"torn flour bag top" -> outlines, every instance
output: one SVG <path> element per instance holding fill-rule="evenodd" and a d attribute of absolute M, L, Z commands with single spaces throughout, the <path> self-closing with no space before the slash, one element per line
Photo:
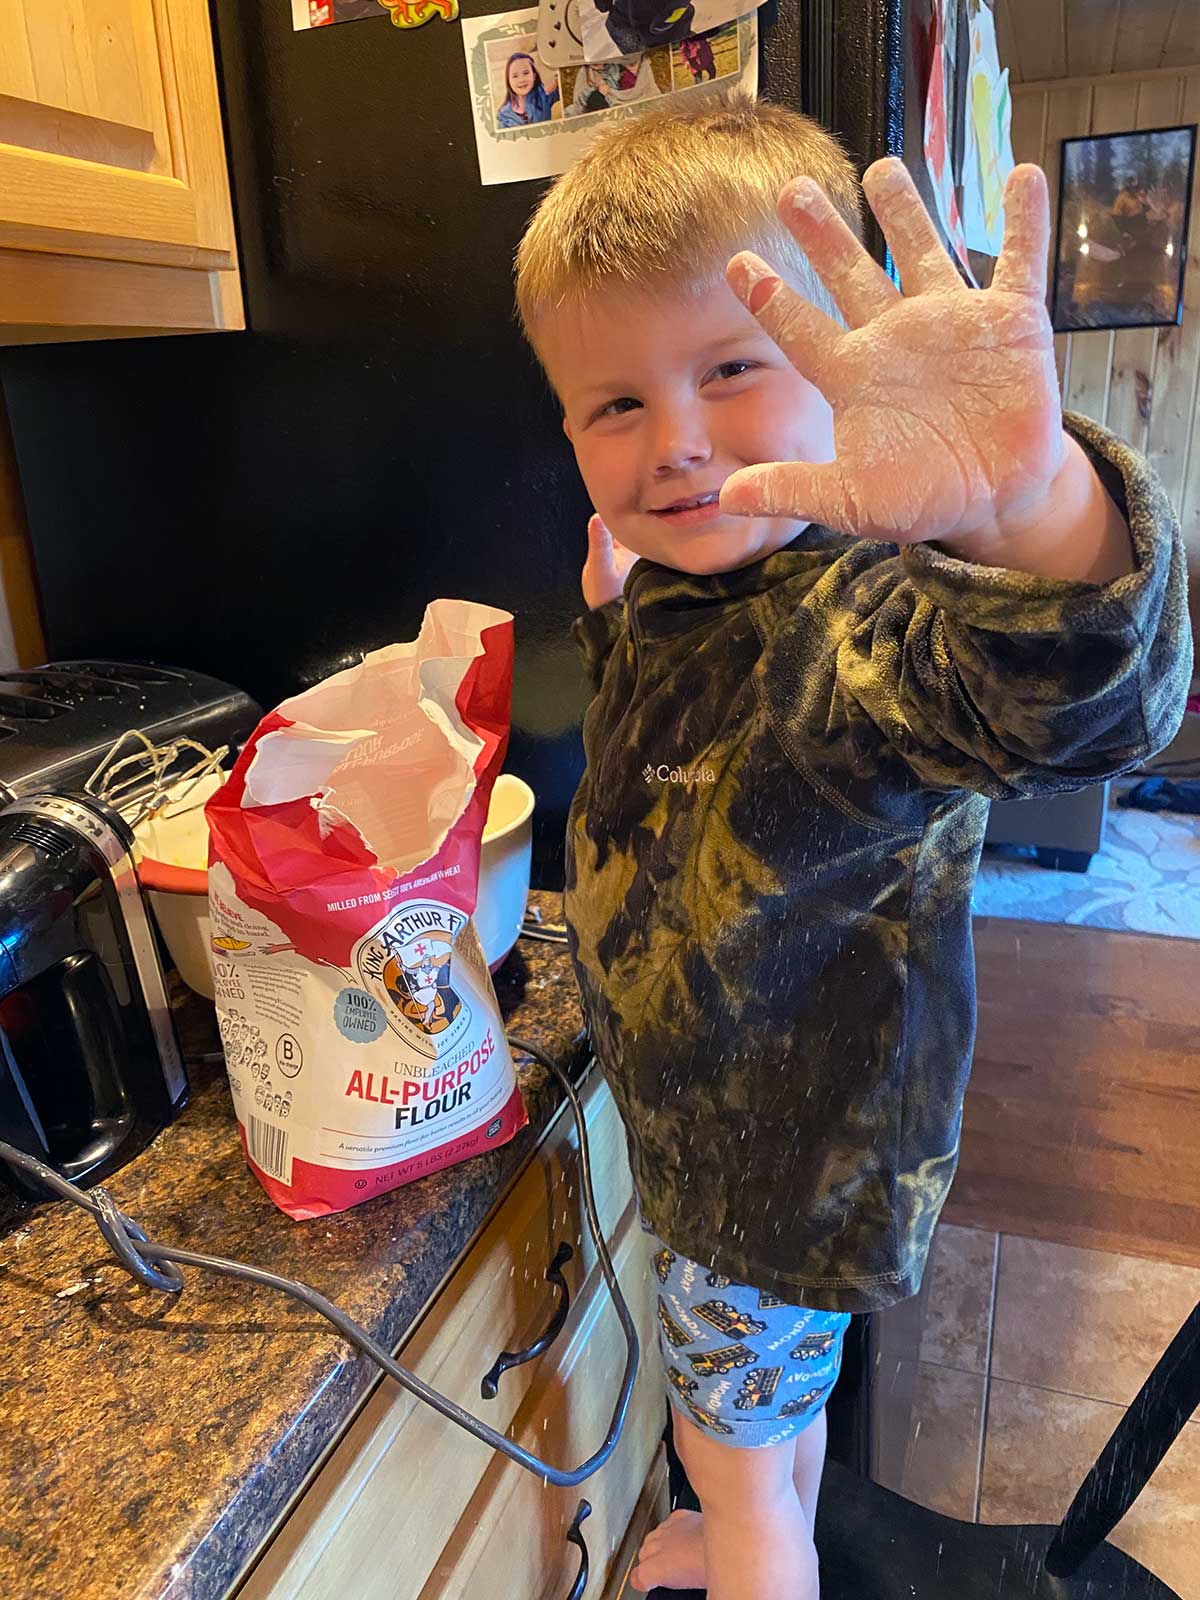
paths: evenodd
<path fill-rule="evenodd" d="M 491 982 L 473 924 L 482 831 L 509 734 L 513 620 L 506 611 L 441 599 L 428 606 L 418 640 L 382 649 L 281 705 L 263 720 L 207 809 L 211 841 L 209 880 L 216 999 L 231 1088 L 248 1160 L 276 1205 L 297 1219 L 335 1212 L 507 1141 L 527 1123 Z"/>

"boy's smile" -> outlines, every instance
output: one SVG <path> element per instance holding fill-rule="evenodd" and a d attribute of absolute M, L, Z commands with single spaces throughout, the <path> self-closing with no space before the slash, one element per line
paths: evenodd
<path fill-rule="evenodd" d="M 783 518 L 742 518 L 721 511 L 718 494 L 726 478 L 740 467 L 781 460 L 829 461 L 834 455 L 832 412 L 820 392 L 796 371 L 718 274 L 706 285 L 681 284 L 676 292 L 657 293 L 614 285 L 542 318 L 537 329 L 539 351 L 564 408 L 564 425 L 595 508 L 618 542 L 638 555 L 677 570 L 698 574 L 726 572 L 764 558 L 796 537 L 806 524 Z"/>

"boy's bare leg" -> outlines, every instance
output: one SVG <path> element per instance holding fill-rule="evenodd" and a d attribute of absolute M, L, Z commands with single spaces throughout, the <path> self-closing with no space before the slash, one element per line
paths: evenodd
<path fill-rule="evenodd" d="M 671 1410 L 676 1449 L 703 1508 L 703 1514 L 678 1509 L 646 1538 L 630 1578 L 636 1588 L 707 1588 L 710 1600 L 818 1600 L 819 1586 L 811 1529 L 825 1448 L 824 1418 L 817 1418 L 796 1440 L 760 1449 L 737 1449 L 718 1441 Z"/>
<path fill-rule="evenodd" d="M 827 1439 L 827 1420 L 825 1406 L 796 1440 L 796 1453 L 793 1471 L 793 1480 L 798 1497 L 805 1512 L 810 1530 L 814 1528 L 817 1503 L 824 1467 Z"/>
<path fill-rule="evenodd" d="M 635 1586 L 645 1591 L 658 1586 L 670 1589 L 705 1589 L 706 1585 L 702 1514 L 688 1509 L 676 1509 L 645 1538 L 631 1576 Z M 813 1527 L 826 1450 L 827 1428 L 825 1413 L 823 1409 L 803 1433 L 794 1440 L 795 1454 L 792 1471 L 793 1482 L 810 1529 Z M 672 1408 L 673 1428 L 680 1415 Z M 675 1427 L 676 1442 L 680 1429 Z"/>

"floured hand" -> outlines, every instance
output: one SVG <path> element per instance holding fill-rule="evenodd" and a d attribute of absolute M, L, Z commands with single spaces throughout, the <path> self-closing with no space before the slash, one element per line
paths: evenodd
<path fill-rule="evenodd" d="M 1037 517 L 1066 458 L 1051 329 L 1044 305 L 1049 219 L 1046 179 L 1040 168 L 1027 164 L 1015 168 L 1006 187 L 1004 241 L 991 286 L 982 292 L 968 288 L 950 259 L 903 163 L 892 157 L 871 165 L 862 184 L 901 273 L 903 294 L 859 243 L 822 190 L 808 178 L 786 186 L 778 213 L 828 287 L 848 324 L 845 330 L 797 294 L 751 252 L 734 257 L 728 272 L 730 285 L 800 372 L 820 389 L 833 409 L 836 460 L 826 463 L 779 463 L 743 469 L 726 480 L 720 502 L 730 512 L 811 520 L 848 535 L 901 542 L 996 536 L 1009 520 L 1020 526 Z"/>
<path fill-rule="evenodd" d="M 622 596 L 626 577 L 637 559 L 636 555 L 617 542 L 598 514 L 594 514 L 588 524 L 588 553 L 581 579 L 584 600 L 587 606 L 593 609 Z"/>

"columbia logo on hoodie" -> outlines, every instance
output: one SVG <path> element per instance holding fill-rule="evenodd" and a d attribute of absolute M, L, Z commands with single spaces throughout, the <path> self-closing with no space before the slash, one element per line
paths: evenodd
<path fill-rule="evenodd" d="M 648 763 L 643 769 L 642 776 L 647 784 L 656 782 L 687 785 L 716 782 L 716 771 L 710 767 L 685 768 L 681 767 L 672 767 L 664 763 L 656 766 Z"/>

